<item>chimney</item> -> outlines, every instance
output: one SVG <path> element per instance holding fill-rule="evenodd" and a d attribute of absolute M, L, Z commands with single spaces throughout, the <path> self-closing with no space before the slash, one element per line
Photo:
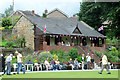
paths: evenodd
<path fill-rule="evenodd" d="M 45 14 L 49 13 L 48 12 L 47 8 L 46 10 L 45 8 Z"/>
<path fill-rule="evenodd" d="M 32 12 L 33 16 L 35 13 L 35 11 L 33 9 Z"/>
<path fill-rule="evenodd" d="M 79 18 L 75 13 L 71 18 L 78 20 Z"/>

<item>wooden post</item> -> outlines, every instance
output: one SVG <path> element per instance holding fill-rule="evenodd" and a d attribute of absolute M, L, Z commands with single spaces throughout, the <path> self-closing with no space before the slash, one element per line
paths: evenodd
<path fill-rule="evenodd" d="M 106 48 L 106 39 L 104 37 L 103 42 L 104 40 L 103 47 Z"/>

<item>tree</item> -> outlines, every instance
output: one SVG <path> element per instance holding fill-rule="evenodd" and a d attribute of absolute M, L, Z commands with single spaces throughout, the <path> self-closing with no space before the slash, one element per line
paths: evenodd
<path fill-rule="evenodd" d="M 70 57 L 74 60 L 76 57 L 77 59 L 78 54 L 78 50 L 76 48 L 72 48 L 68 53 Z"/>
<path fill-rule="evenodd" d="M 6 27 L 4 28 L 7 29 L 9 28 L 10 25 L 11 27 L 12 23 L 10 19 L 11 18 L 3 18 L 2 21 L 2 27 Z"/>
<path fill-rule="evenodd" d="M 47 17 L 47 14 L 43 13 L 42 17 L 45 18 Z"/>
<path fill-rule="evenodd" d="M 119 21 L 120 17 L 120 14 L 119 16 L 120 10 L 120 2 L 108 2 L 110 3 L 104 2 L 105 3 L 97 2 L 98 3 L 90 2 L 83 2 L 80 6 L 80 11 L 78 15 L 79 16 L 79 20 L 82 20 L 97 30 L 102 24 L 103 22 L 108 20 L 108 21 L 112 23 L 109 23 L 107 29 L 105 29 L 106 33 L 107 33 L 106 35 L 111 38 L 114 36 L 116 37 L 119 36 L 120 32 L 120 26 L 119 28 L 120 24 L 120 19 Z"/>
<path fill-rule="evenodd" d="M 78 15 L 79 16 L 79 20 L 81 20 L 85 22 L 96 29 L 98 29 L 98 28 L 101 24 L 102 23 L 100 18 L 101 12 L 102 11 L 99 5 L 97 4 L 99 3 L 89 2 L 83 2 L 80 7 L 80 11 Z"/>
<path fill-rule="evenodd" d="M 48 10 L 46 9 L 43 14 L 42 17 L 45 18 L 47 17 Z"/>
<path fill-rule="evenodd" d="M 11 5 L 5 10 L 4 15 L 6 17 L 10 16 L 13 12 L 13 5 Z"/>

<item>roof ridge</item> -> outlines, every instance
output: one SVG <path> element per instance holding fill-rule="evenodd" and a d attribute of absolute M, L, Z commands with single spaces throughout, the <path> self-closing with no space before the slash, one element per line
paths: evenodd
<path fill-rule="evenodd" d="M 69 18 L 67 14 L 61 10 L 57 8 L 54 9 L 47 14 L 48 15 L 57 10 L 58 11 L 64 15 L 68 18 Z"/>
<path fill-rule="evenodd" d="M 89 29 L 93 30 L 95 29 L 91 27 L 83 21 L 79 21 L 81 22 L 85 25 L 87 26 L 85 27 L 91 28 Z"/>

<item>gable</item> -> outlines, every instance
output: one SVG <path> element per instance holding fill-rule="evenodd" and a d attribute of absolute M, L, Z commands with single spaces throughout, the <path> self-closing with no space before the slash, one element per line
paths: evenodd
<path fill-rule="evenodd" d="M 54 10 L 47 14 L 48 19 L 49 18 L 51 17 L 62 18 L 68 18 L 66 14 L 61 11 L 57 9 L 55 10 Z"/>
<path fill-rule="evenodd" d="M 76 27 L 73 32 L 73 33 L 78 34 L 82 34 L 78 27 Z"/>

